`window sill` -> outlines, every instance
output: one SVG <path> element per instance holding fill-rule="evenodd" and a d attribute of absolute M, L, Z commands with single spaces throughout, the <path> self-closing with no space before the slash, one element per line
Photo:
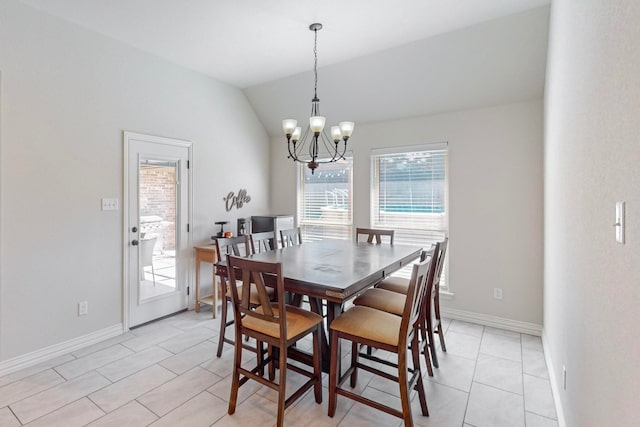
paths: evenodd
<path fill-rule="evenodd" d="M 445 300 L 453 300 L 455 296 L 456 295 L 448 290 L 442 289 L 441 289 L 439 293 L 440 297 Z"/>

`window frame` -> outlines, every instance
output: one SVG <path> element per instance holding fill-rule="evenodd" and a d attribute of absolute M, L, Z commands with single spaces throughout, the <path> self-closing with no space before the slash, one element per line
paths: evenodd
<path fill-rule="evenodd" d="M 334 162 L 321 164 L 315 171 L 315 173 L 322 173 L 322 169 L 336 165 L 348 163 L 348 171 L 349 175 L 348 180 L 348 219 L 344 222 L 335 222 L 319 220 L 310 220 L 305 217 L 304 210 L 305 172 L 309 171 L 307 164 L 296 162 L 297 185 L 296 188 L 296 199 L 297 225 L 301 228 L 303 241 L 309 241 L 318 240 L 318 237 L 310 237 L 307 227 L 322 226 L 344 231 L 335 233 L 337 237 L 331 237 L 348 240 L 353 239 L 353 178 L 353 155 L 350 151 L 344 154 L 345 159 Z M 318 159 L 321 161 L 326 159 Z"/>
<path fill-rule="evenodd" d="M 371 149 L 370 156 L 370 201 L 369 205 L 370 213 L 370 224 L 372 228 L 391 228 L 396 230 L 395 243 L 402 244 L 402 237 L 398 238 L 398 230 L 410 230 L 414 228 L 406 228 L 398 227 L 398 223 L 392 224 L 386 223 L 379 221 L 380 203 L 379 199 L 380 189 L 380 177 L 378 165 L 379 158 L 383 156 L 417 152 L 434 151 L 445 151 L 444 156 L 444 215 L 442 228 L 438 229 L 424 229 L 426 233 L 430 232 L 434 234 L 441 233 L 445 238 L 449 238 L 449 217 L 450 213 L 449 204 L 449 153 L 448 142 L 439 142 L 405 146 L 378 148 Z M 449 269 L 449 251 L 447 251 L 441 284 L 441 291 L 450 292 Z M 403 271 L 404 269 L 395 274 L 404 277 L 410 274 L 410 270 Z M 428 249 L 428 244 L 426 244 L 424 249 Z M 439 239 L 434 239 L 434 243 Z"/>

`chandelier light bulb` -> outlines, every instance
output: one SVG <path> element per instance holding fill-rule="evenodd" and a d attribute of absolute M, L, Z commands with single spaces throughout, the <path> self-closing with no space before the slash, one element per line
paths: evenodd
<path fill-rule="evenodd" d="M 301 131 L 301 127 L 296 127 L 292 134 L 291 139 L 293 142 L 297 142 L 300 138 L 302 130 Z"/>
<path fill-rule="evenodd" d="M 331 134 L 332 138 L 336 143 L 340 141 L 342 138 L 342 136 L 341 131 L 339 126 L 332 126 L 331 129 Z"/>
<path fill-rule="evenodd" d="M 326 118 L 322 116 L 312 116 L 309 121 L 311 130 L 314 134 L 317 133 L 321 133 L 324 128 L 326 120 Z"/>
<path fill-rule="evenodd" d="M 293 119 L 286 119 L 282 121 L 283 132 L 284 130 L 285 135 L 290 136 L 294 131 L 297 125 L 297 120 Z"/>
<path fill-rule="evenodd" d="M 348 122 L 344 121 L 346 122 L 340 122 L 339 125 L 340 131 L 343 137 L 348 139 L 352 134 L 355 126 L 354 122 Z"/>

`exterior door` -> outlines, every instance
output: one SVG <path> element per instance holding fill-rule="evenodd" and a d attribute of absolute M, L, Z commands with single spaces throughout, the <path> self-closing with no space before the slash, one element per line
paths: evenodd
<path fill-rule="evenodd" d="M 191 152 L 191 143 L 183 141 L 125 132 L 125 184 L 127 189 L 125 243 L 126 264 L 125 323 L 129 328 L 182 310 L 188 307 L 188 269 L 191 245 L 188 231 L 190 214 L 190 174 L 189 167 Z"/>

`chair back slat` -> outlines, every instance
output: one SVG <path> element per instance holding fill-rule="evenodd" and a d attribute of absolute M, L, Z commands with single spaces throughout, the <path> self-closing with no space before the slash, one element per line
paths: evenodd
<path fill-rule="evenodd" d="M 250 296 L 251 298 L 250 292 L 251 282 L 250 278 L 251 272 L 247 270 L 240 270 L 241 278 L 242 288 L 241 297 L 241 301 L 239 307 L 241 309 L 251 309 Z M 228 266 L 228 270 L 233 269 L 227 261 Z M 237 278 L 236 281 L 230 281 L 230 283 L 237 283 Z M 235 290 L 237 293 L 237 288 L 233 286 L 231 287 L 236 289 Z M 229 257 L 227 254 L 227 258 Z"/>
<path fill-rule="evenodd" d="M 252 233 L 250 236 L 250 245 L 252 254 L 270 251 L 277 248 L 277 242 L 274 231 L 268 231 L 266 232 Z"/>
<path fill-rule="evenodd" d="M 242 279 L 242 299 L 239 298 L 237 287 L 231 287 L 236 325 L 242 327 L 244 318 L 248 317 L 279 324 L 281 337 L 286 337 L 286 315 L 284 305 L 284 285 L 281 263 L 273 263 L 258 261 L 231 255 L 227 255 L 227 269 L 230 282 Z M 276 287 L 278 314 L 274 312 L 267 290 L 267 282 Z M 250 287 L 256 287 L 260 307 L 258 312 L 254 308 L 256 304 L 250 302 Z"/>
<path fill-rule="evenodd" d="M 252 271 L 252 283 L 254 283 L 257 289 L 258 298 L 261 306 L 263 307 L 263 312 L 265 315 L 273 317 L 274 315 L 271 305 L 270 298 L 266 290 L 266 285 L 262 273 L 254 271 Z"/>
<path fill-rule="evenodd" d="M 302 238 L 300 226 L 296 228 L 284 230 L 280 230 L 281 244 L 283 249 L 290 246 L 296 246 L 302 244 Z"/>
<path fill-rule="evenodd" d="M 382 244 L 383 240 L 383 236 L 389 237 L 389 243 L 393 245 L 394 235 L 394 230 L 378 229 L 360 228 L 356 228 L 356 234 L 355 238 L 356 242 L 359 242 L 359 236 L 367 236 L 367 243 Z"/>

